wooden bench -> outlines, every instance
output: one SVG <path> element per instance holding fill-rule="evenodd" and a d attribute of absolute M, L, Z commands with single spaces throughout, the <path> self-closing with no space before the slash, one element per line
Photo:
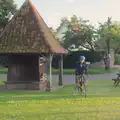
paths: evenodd
<path fill-rule="evenodd" d="M 117 73 L 118 77 L 115 79 L 111 79 L 114 81 L 114 85 L 117 87 L 119 85 L 120 81 L 120 73 Z"/>

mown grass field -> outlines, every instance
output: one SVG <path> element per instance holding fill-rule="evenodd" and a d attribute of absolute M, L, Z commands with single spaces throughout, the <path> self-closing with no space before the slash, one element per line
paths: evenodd
<path fill-rule="evenodd" d="M 8 68 L 0 68 L 0 74 L 7 74 L 8 72 Z"/>
<path fill-rule="evenodd" d="M 105 68 L 89 68 L 88 71 L 89 74 L 98 74 L 111 73 L 120 72 L 120 68 L 112 68 L 108 70 L 105 70 Z M 75 74 L 75 69 L 64 69 L 63 72 L 65 74 Z M 57 69 L 53 69 L 53 74 L 57 74 L 56 73 L 58 74 L 59 70 Z"/>
<path fill-rule="evenodd" d="M 110 73 L 120 72 L 120 68 L 114 68 L 107 70 L 106 70 L 103 68 L 89 68 L 88 70 L 89 74 L 97 74 Z M 75 74 L 75 69 L 64 69 L 63 72 L 65 74 Z M 8 69 L 6 68 L 0 68 L 0 74 L 7 74 L 8 73 Z M 53 68 L 52 70 L 53 74 L 57 74 L 60 72 L 58 71 L 60 70 L 56 69 Z"/>
<path fill-rule="evenodd" d="M 63 88 L 59 89 L 56 91 L 43 93 L 32 91 L 7 91 L 5 92 L 1 91 L 0 94 L 0 120 L 120 120 L 120 87 L 119 85 L 116 89 L 113 85 L 113 81 L 107 80 L 96 80 L 92 80 L 88 82 L 88 88 L 87 92 L 88 92 L 88 98 L 80 97 L 78 93 L 76 96 L 73 96 L 73 85 L 69 86 L 64 86 Z"/>

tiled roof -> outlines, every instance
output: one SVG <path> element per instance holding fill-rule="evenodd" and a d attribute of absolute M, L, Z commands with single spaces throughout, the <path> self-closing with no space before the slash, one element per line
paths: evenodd
<path fill-rule="evenodd" d="M 30 0 L 27 0 L 23 5 L 17 12 L 13 17 L 0 35 L 0 53 L 46 53 L 67 54 L 67 51 L 60 45 L 59 41 L 56 40 L 42 18 L 37 10 Z"/>

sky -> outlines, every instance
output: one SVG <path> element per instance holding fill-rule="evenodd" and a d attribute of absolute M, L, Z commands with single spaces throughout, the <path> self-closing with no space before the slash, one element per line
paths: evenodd
<path fill-rule="evenodd" d="M 103 22 L 107 20 L 108 17 L 112 17 L 112 20 L 115 21 L 120 21 L 120 0 L 31 0 L 36 7 L 40 14 L 43 18 L 46 23 L 49 27 L 53 27 L 55 29 L 60 25 L 61 19 L 61 18 L 66 17 L 69 19 L 72 15 L 77 15 L 77 16 L 82 18 L 85 20 L 90 20 L 91 23 L 95 25 L 99 22 Z M 26 1 L 24 0 L 15 0 L 15 2 L 18 6 L 19 7 Z"/>

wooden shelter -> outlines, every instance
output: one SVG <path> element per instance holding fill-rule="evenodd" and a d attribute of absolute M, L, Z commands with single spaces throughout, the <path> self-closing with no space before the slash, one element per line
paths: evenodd
<path fill-rule="evenodd" d="M 56 54 L 62 56 L 63 54 L 67 54 L 66 50 L 60 46 L 60 44 L 55 38 L 52 34 L 42 18 L 37 10 L 30 0 L 26 0 L 26 1 L 13 17 L 3 31 L 0 36 L 0 55 L 7 55 L 8 57 L 8 72 L 7 83 L 6 85 L 8 89 L 40 89 L 40 75 L 39 62 L 39 58 L 42 54 L 43 55 L 47 58 L 49 64 L 46 66 L 51 69 L 50 70 L 49 75 L 49 79 L 48 79 L 51 83 L 51 78 L 52 58 L 53 54 Z M 62 71 L 63 64 L 61 60 L 61 70 Z M 62 72 L 61 72 L 61 76 L 62 76 Z"/>

